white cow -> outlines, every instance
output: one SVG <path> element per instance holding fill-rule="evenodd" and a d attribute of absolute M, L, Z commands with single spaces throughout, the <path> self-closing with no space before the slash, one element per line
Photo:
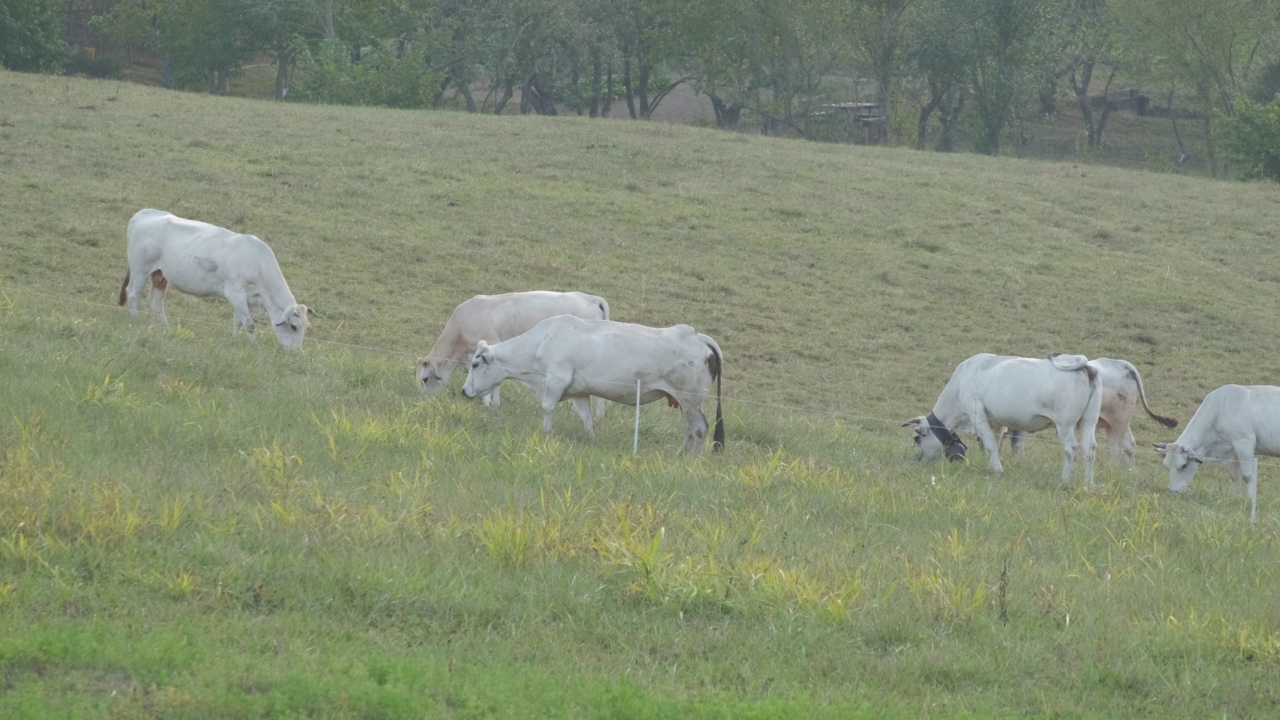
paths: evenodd
<path fill-rule="evenodd" d="M 1127 361 L 1119 359 L 1097 358 L 1089 361 L 1089 365 L 1097 371 L 1101 395 L 1101 402 L 1098 426 L 1106 430 L 1112 462 L 1118 462 L 1122 454 L 1130 467 L 1135 464 L 1136 442 L 1131 430 L 1131 424 L 1136 412 L 1139 400 L 1149 416 L 1164 427 L 1171 428 L 1178 424 L 1177 419 L 1156 415 L 1147 404 L 1142 378 L 1136 367 Z M 1025 437 L 1025 432 L 1013 432 L 1011 440 L 1013 452 L 1019 451 Z"/>
<path fill-rule="evenodd" d="M 1205 462 L 1218 462 L 1227 466 L 1237 494 L 1246 483 L 1251 504 L 1250 524 L 1256 522 L 1256 489 L 1258 473 L 1257 455 L 1280 457 L 1280 386 L 1244 386 L 1229 384 L 1209 392 L 1175 443 L 1156 443 L 1157 450 L 1165 456 L 1163 465 L 1170 470 L 1170 490 L 1181 493 L 1188 489 L 1200 465 Z"/>
<path fill-rule="evenodd" d="M 932 463 L 943 455 L 952 460 L 965 458 L 966 448 L 955 431 L 974 432 L 989 451 L 991 472 L 1002 473 L 996 432 L 1006 427 L 1014 431 L 1035 432 L 1052 426 L 1056 427 L 1065 455 L 1062 480 L 1069 479 L 1076 455 L 1077 429 L 1082 433 L 1079 444 L 1083 448 L 1086 484 L 1092 483 L 1096 425 L 1099 417 L 1101 394 L 1098 388 L 1097 371 L 1089 366 L 1087 358 L 1079 355 L 1055 355 L 1043 360 L 982 353 L 967 359 L 958 365 L 929 415 L 908 420 L 902 427 L 913 426 L 918 460 Z"/>
<path fill-rule="evenodd" d="M 280 269 L 273 251 L 256 236 L 237 233 L 208 223 L 180 218 L 168 212 L 144 208 L 133 216 L 127 227 L 127 253 L 129 268 L 120 291 L 119 305 L 129 304 L 131 315 L 137 316 L 139 299 L 147 281 L 151 281 L 150 302 L 152 310 L 165 325 L 164 296 L 169 283 L 178 290 L 196 296 L 223 295 L 233 307 L 233 336 L 242 328 L 255 339 L 254 312 L 266 312 L 279 341 L 287 349 L 300 349 L 310 324 L 308 307 L 297 303 Z"/>
<path fill-rule="evenodd" d="M 446 385 L 455 369 L 466 366 L 479 342 L 496 343 L 513 338 L 529 330 L 543 320 L 558 315 L 570 315 L 585 319 L 609 319 L 609 305 L 603 298 L 579 292 L 528 291 L 493 295 L 476 295 L 457 306 L 431 351 L 417 360 L 417 375 L 420 393 L 434 394 Z M 495 387 L 491 394 L 485 394 L 484 404 L 500 405 L 500 389 Z M 596 400 L 596 416 L 604 413 L 604 400 Z"/>
<path fill-rule="evenodd" d="M 585 398 L 593 396 L 635 406 L 638 381 L 640 405 L 664 398 L 683 412 L 688 431 L 681 450 L 695 456 L 701 452 L 709 425 L 701 407 L 713 381 L 717 387 L 717 408 L 712 450 L 722 450 L 724 441 L 721 395 L 722 354 L 717 342 L 687 325 L 659 328 L 602 320 L 584 320 L 563 314 L 543 321 L 526 333 L 492 346 L 483 341 L 479 343 L 462 393 L 471 398 L 493 391 L 504 380 L 511 377 L 531 390 L 540 401 L 544 412 L 543 432 L 551 432 L 553 411 L 558 402 L 570 398 L 589 435 L 592 431 L 592 418 Z"/>

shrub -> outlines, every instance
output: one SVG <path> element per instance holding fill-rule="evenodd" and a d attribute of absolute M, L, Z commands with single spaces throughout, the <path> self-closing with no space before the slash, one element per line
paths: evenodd
<path fill-rule="evenodd" d="M 430 107 L 438 78 L 426 65 L 417 49 L 410 43 L 400 50 L 374 47 L 368 50 L 359 61 L 352 60 L 348 47 L 341 41 L 324 41 L 314 48 L 301 42 L 297 52 L 299 72 L 289 98 L 295 100 L 324 103 L 356 105 L 376 105 L 400 108 Z"/>
<path fill-rule="evenodd" d="M 1268 178 L 1280 181 L 1280 98 L 1264 105 L 1245 100 L 1238 101 L 1235 107 L 1235 116 L 1224 120 L 1220 125 L 1222 146 L 1238 172 L 1245 178 Z"/>
<path fill-rule="evenodd" d="M 26 2 L 0 3 L 0 65 L 16 71 L 57 73 L 62 71 L 69 57 L 69 48 L 62 39 L 59 3 L 54 0 L 27 0 Z"/>

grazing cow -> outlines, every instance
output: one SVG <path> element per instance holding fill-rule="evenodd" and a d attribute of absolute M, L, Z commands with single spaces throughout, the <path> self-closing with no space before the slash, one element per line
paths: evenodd
<path fill-rule="evenodd" d="M 717 408 L 712 450 L 722 450 L 724 442 L 721 395 L 722 354 L 717 342 L 687 325 L 659 328 L 602 320 L 584 320 L 563 314 L 543 321 L 526 333 L 492 346 L 482 340 L 477 346 L 463 393 L 472 398 L 492 391 L 506 378 L 513 378 L 531 390 L 540 401 L 544 412 L 543 432 L 551 432 L 554 407 L 562 400 L 571 399 L 589 435 L 593 424 L 585 398 L 593 396 L 635 406 L 638 381 L 640 405 L 663 398 L 683 412 L 688 431 L 681 450 L 695 457 L 701 452 L 709 425 L 701 407 L 713 381 L 717 387 Z"/>
<path fill-rule="evenodd" d="M 958 365 L 929 415 L 908 420 L 902 427 L 913 426 L 918 460 L 932 463 L 943 455 L 952 460 L 965 459 L 966 448 L 955 431 L 974 432 L 989 451 L 990 469 L 993 473 L 1002 473 L 996 432 L 1005 427 L 1013 431 L 1034 432 L 1053 426 L 1057 429 L 1065 454 L 1062 480 L 1069 479 L 1076 455 L 1077 429 L 1082 433 L 1079 444 L 1083 447 L 1086 484 L 1092 483 L 1096 425 L 1098 421 L 1101 400 L 1096 371 L 1082 355 L 1055 355 L 1042 359 L 1001 356 L 983 353 L 967 359 Z"/>
<path fill-rule="evenodd" d="M 236 233 L 208 223 L 180 218 L 168 212 L 144 208 L 133 216 L 127 227 L 127 254 L 129 266 L 119 296 L 119 305 L 128 303 L 132 316 L 137 316 L 139 299 L 147 281 L 151 281 L 150 302 L 152 310 L 165 325 L 164 296 L 168 284 L 182 292 L 198 296 L 223 295 L 233 307 L 233 335 L 243 328 L 251 338 L 256 338 L 253 312 L 266 313 L 281 344 L 287 349 L 300 349 L 310 324 L 308 307 L 297 303 L 280 269 L 273 251 L 256 236 Z"/>
<path fill-rule="evenodd" d="M 1147 404 L 1142 378 L 1135 366 L 1125 360 L 1105 358 L 1097 358 L 1088 362 L 1097 372 L 1101 395 L 1101 402 L 1098 426 L 1106 430 L 1112 463 L 1118 462 L 1122 454 L 1131 468 L 1135 463 L 1136 443 L 1131 430 L 1131 424 L 1139 402 L 1152 419 L 1167 428 L 1175 427 L 1178 423 L 1177 419 L 1156 415 Z M 1011 442 L 1014 453 L 1019 450 L 1025 437 L 1025 432 L 1012 432 Z"/>
<path fill-rule="evenodd" d="M 496 343 L 513 338 L 529 330 L 546 318 L 564 314 L 590 320 L 609 319 L 609 305 L 603 298 L 578 292 L 528 291 L 493 295 L 476 295 L 457 306 L 431 351 L 417 360 L 417 376 L 420 391 L 425 394 L 435 393 L 445 386 L 456 368 L 465 367 L 480 341 Z M 491 395 L 485 395 L 484 404 L 500 405 L 500 390 L 495 387 Z M 596 400 L 596 416 L 604 413 L 604 400 Z"/>
<path fill-rule="evenodd" d="M 1251 503 L 1250 523 L 1256 523 L 1256 489 L 1258 473 L 1257 456 L 1280 457 L 1280 386 L 1244 386 L 1228 384 L 1214 390 L 1205 397 L 1176 442 L 1155 444 L 1156 449 L 1164 456 L 1164 466 L 1170 470 L 1170 491 L 1181 493 L 1188 489 L 1200 465 L 1205 462 L 1216 462 L 1226 465 L 1238 494 L 1245 483 Z"/>

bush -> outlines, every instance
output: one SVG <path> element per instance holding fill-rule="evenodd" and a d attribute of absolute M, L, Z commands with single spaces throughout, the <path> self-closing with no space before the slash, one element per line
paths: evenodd
<path fill-rule="evenodd" d="M 26 0 L 19 2 L 0 2 L 0 65 L 16 71 L 57 73 L 62 71 L 69 57 L 69 49 L 61 36 L 61 25 L 58 0 Z"/>
<path fill-rule="evenodd" d="M 82 50 L 72 55 L 65 67 L 65 73 L 73 75 L 81 75 L 93 78 L 116 78 L 124 68 L 125 62 L 121 57 L 102 54 L 91 54 Z"/>
<path fill-rule="evenodd" d="M 1246 179 L 1267 178 L 1280 181 L 1280 98 L 1264 105 L 1254 103 L 1248 100 L 1241 100 L 1236 103 L 1234 117 L 1226 118 L 1220 125 L 1222 147 L 1236 170 Z"/>
<path fill-rule="evenodd" d="M 313 48 L 299 42 L 297 60 L 299 72 L 289 95 L 289 99 L 310 102 L 357 105 L 375 105 L 402 108 L 423 108 L 431 105 L 438 78 L 427 66 L 413 44 L 408 44 L 399 52 L 383 48 L 372 48 L 366 51 L 361 60 L 353 62 L 348 46 L 340 41 L 328 40 Z"/>

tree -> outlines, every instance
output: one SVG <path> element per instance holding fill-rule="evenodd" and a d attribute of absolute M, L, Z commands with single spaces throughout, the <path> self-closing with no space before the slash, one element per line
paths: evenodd
<path fill-rule="evenodd" d="M 955 150 L 960 115 L 964 110 L 975 59 L 972 46 L 965 42 L 960 30 L 968 21 L 967 8 L 961 3 L 954 3 L 947 0 L 934 0 L 917 5 L 914 35 L 918 40 L 909 48 L 909 59 L 914 71 L 924 78 L 929 94 L 918 114 L 916 147 L 922 149 L 926 148 L 928 124 L 936 111 L 941 127 L 936 143 L 936 150 L 947 152 Z"/>
<path fill-rule="evenodd" d="M 1221 129 L 1224 149 L 1244 178 L 1266 178 L 1280 182 L 1280 100 L 1274 100 L 1266 105 L 1256 104 L 1244 97 L 1237 101 L 1234 114 L 1223 121 Z"/>
<path fill-rule="evenodd" d="M 1209 166 L 1214 175 L 1219 172 L 1213 123 L 1216 115 L 1233 116 L 1237 107 L 1236 100 L 1244 95 L 1250 75 L 1268 44 L 1277 38 L 1277 8 L 1268 0 L 1218 0 L 1208 3 L 1197 0 L 1116 0 L 1113 4 L 1114 13 L 1138 39 L 1146 66 L 1167 79 L 1168 83 L 1190 88 L 1209 139 Z"/>
<path fill-rule="evenodd" d="M 62 39 L 62 27 L 59 3 L 55 0 L 20 0 L 16 2 L 0 2 L 0 65 L 15 71 L 58 73 L 62 71 L 69 58 L 69 49 Z"/>
<path fill-rule="evenodd" d="M 1121 51 L 1123 44 L 1117 39 L 1115 22 L 1107 8 L 1107 0 L 1073 0 L 1066 8 L 1068 22 L 1069 79 L 1085 124 L 1088 149 L 1095 150 L 1101 147 L 1111 107 L 1107 99 L 1112 84 L 1123 63 Z M 1104 100 L 1100 114 L 1095 117 L 1089 95 L 1095 72 L 1100 67 L 1104 67 L 1107 74 L 1102 93 Z"/>
<path fill-rule="evenodd" d="M 670 0 L 625 0 L 619 3 L 605 2 L 600 9 L 607 13 L 611 5 L 616 13 L 616 40 L 622 63 L 621 83 L 629 114 L 634 119 L 650 117 L 660 102 L 673 90 L 689 78 L 681 77 L 658 88 L 652 86 L 659 68 L 672 59 L 679 38 L 676 27 L 679 2 Z"/>
<path fill-rule="evenodd" d="M 904 63 L 904 56 L 908 53 L 912 30 L 909 13 L 913 8 L 914 0 L 855 0 L 850 5 L 846 22 L 854 55 L 861 66 L 869 70 L 877 85 L 877 103 L 883 112 L 884 122 L 880 125 L 879 142 L 887 144 L 890 138 L 891 103 L 898 74 Z"/>
<path fill-rule="evenodd" d="M 335 37 L 333 22 L 333 0 L 230 0 L 235 12 L 242 20 L 246 46 L 269 50 L 275 55 L 276 67 L 275 99 L 283 101 L 287 92 L 290 67 L 294 58 L 299 40 L 312 41 Z"/>
<path fill-rule="evenodd" d="M 802 122 L 828 75 L 838 64 L 838 26 L 821 0 L 701 0 L 685 3 L 679 14 L 681 63 L 690 69 L 695 89 L 709 95 L 719 127 L 738 128 L 743 111 L 751 111 L 763 117 L 766 130 L 785 125 L 804 133 Z"/>
<path fill-rule="evenodd" d="M 971 46 L 975 60 L 970 81 L 974 108 L 980 125 L 973 141 L 978 151 L 993 155 L 999 154 L 1002 133 L 1018 107 L 1023 107 L 1030 98 L 1037 78 L 1044 77 L 1044 66 L 1054 58 L 1045 55 L 1044 48 L 1053 46 L 1049 39 L 1059 30 L 1058 0 L 955 0 L 968 6 L 970 20 L 962 32 Z"/>

